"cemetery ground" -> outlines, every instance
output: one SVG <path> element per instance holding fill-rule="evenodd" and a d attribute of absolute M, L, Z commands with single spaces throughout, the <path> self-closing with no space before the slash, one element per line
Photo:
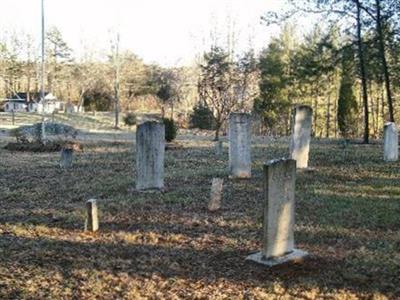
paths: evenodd
<path fill-rule="evenodd" d="M 216 156 L 210 136 L 200 137 L 182 135 L 177 138 L 184 148 L 166 151 L 165 172 L 166 191 L 159 193 L 135 193 L 135 160 L 133 136 L 127 141 L 103 141 L 89 140 L 84 143 L 84 151 L 75 154 L 74 165 L 71 169 L 60 169 L 58 165 L 60 153 L 40 153 L 10 152 L 3 149 L 6 141 L 0 142 L 0 299 L 122 299 L 312 299 L 316 298 L 343 299 L 400 299 L 400 162 L 383 163 L 382 144 L 363 145 L 351 144 L 344 148 L 340 142 L 333 140 L 312 140 L 310 162 L 312 169 L 298 172 L 296 186 L 296 214 L 295 237 L 297 248 L 307 251 L 312 255 L 303 262 L 270 268 L 245 261 L 246 255 L 260 250 L 261 244 L 263 195 L 262 166 L 264 161 L 288 155 L 288 139 L 270 140 L 254 138 L 252 149 L 252 178 L 244 180 L 228 179 L 228 158 L 226 142 L 222 156 Z M 100 229 L 97 233 L 84 233 L 85 201 L 91 198 L 98 198 Z M 207 212 L 212 177 L 224 177 L 224 195 L 221 211 Z"/>

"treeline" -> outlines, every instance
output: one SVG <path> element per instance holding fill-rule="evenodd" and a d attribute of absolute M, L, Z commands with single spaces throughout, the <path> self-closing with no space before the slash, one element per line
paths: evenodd
<path fill-rule="evenodd" d="M 383 124 L 388 121 L 394 122 L 399 119 L 398 103 L 400 80 L 400 1 L 394 0 L 289 0 L 289 9 L 280 14 L 267 13 L 263 19 L 268 25 L 293 20 L 299 15 L 318 19 L 319 25 L 299 43 L 294 37 L 293 28 L 287 24 L 280 37 L 271 42 L 260 58 L 261 80 L 260 86 L 261 94 L 255 105 L 256 110 L 263 114 L 265 123 L 275 131 L 281 133 L 288 129 L 289 109 L 293 103 L 305 103 L 311 105 L 314 111 L 314 135 L 321 137 L 340 136 L 349 137 L 363 137 L 364 142 L 368 142 L 370 135 L 377 137 L 382 132 Z"/>
<path fill-rule="evenodd" d="M 169 68 L 146 64 L 132 52 L 117 53 L 118 44 L 113 44 L 103 60 L 94 59 L 90 52 L 77 60 L 57 29 L 53 28 L 47 33 L 46 78 L 46 89 L 65 101 L 70 101 L 89 110 L 114 110 L 118 111 L 159 110 L 162 115 L 173 116 L 175 110 L 183 111 L 190 126 L 216 130 L 216 140 L 226 123 L 229 113 L 233 111 L 252 111 L 264 133 L 275 135 L 289 134 L 291 107 L 298 103 L 310 105 L 313 109 L 313 134 L 317 137 L 329 137 L 362 138 L 367 143 L 370 137 L 380 137 L 385 121 L 396 122 L 400 116 L 398 99 L 400 94 L 400 2 L 395 0 L 289 0 L 289 9 L 280 14 L 266 13 L 263 18 L 266 26 L 278 23 L 282 29 L 280 35 L 272 39 L 259 54 L 252 49 L 238 54 L 232 42 L 230 49 L 215 44 L 190 67 Z M 3 97 L 14 91 L 38 91 L 40 87 L 39 80 L 39 60 L 31 38 L 19 35 L 0 42 L 0 61 L 2 84 L 0 91 Z M 319 21 L 305 36 L 299 37 L 296 31 L 296 18 L 299 14 Z"/>
<path fill-rule="evenodd" d="M 88 50 L 78 59 L 73 51 L 64 40 L 62 34 L 57 28 L 53 27 L 46 33 L 45 90 L 52 93 L 62 100 L 82 106 L 87 110 L 107 111 L 114 110 L 117 97 L 119 110 L 123 111 L 146 110 L 157 110 L 161 108 L 164 114 L 168 108 L 173 110 L 176 103 L 183 108 L 188 109 L 193 107 L 197 92 L 196 84 L 197 76 L 195 68 L 187 67 L 165 68 L 155 64 L 145 64 L 141 58 L 128 50 L 118 54 L 116 50 L 119 45 L 110 42 L 110 51 L 100 54 Z M 41 87 L 40 73 L 41 69 L 39 51 L 36 41 L 28 34 L 7 34 L 0 43 L 0 97 L 4 98 L 10 96 L 16 92 L 39 92 Z"/>

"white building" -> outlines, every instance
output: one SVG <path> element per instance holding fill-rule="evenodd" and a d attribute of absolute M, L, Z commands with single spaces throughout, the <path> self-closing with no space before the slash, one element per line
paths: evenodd
<path fill-rule="evenodd" d="M 48 113 L 50 114 L 56 111 L 65 111 L 65 103 L 59 100 L 51 93 L 45 93 L 45 97 L 44 100 L 40 100 L 40 93 L 15 93 L 12 97 L 5 99 L 3 106 L 5 112 L 29 112 Z"/>
<path fill-rule="evenodd" d="M 3 107 L 5 112 L 13 112 L 11 111 L 18 112 L 26 112 L 28 107 L 26 103 L 26 100 L 22 99 L 5 99 Z"/>

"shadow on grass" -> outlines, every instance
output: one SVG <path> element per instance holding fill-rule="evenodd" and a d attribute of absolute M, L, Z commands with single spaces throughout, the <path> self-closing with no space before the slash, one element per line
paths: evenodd
<path fill-rule="evenodd" d="M 252 286 L 264 286 L 270 282 L 280 281 L 288 290 L 318 288 L 324 292 L 345 289 L 358 293 L 371 293 L 378 292 L 392 296 L 396 293 L 392 286 L 400 283 L 398 278 L 386 285 L 381 283 L 386 279 L 382 274 L 382 270 L 391 266 L 382 265 L 380 270 L 372 269 L 366 274 L 348 270 L 346 260 L 339 260 L 327 257 L 312 257 L 300 264 L 284 265 L 269 269 L 243 260 L 250 253 L 246 250 L 196 249 L 183 246 L 174 248 L 161 246 L 118 243 L 60 241 L 38 237 L 34 239 L 16 237 L 12 235 L 3 234 L 0 239 L 0 246 L 7 251 L 8 255 L 0 259 L 3 265 L 12 272 L 30 266 L 52 270 L 56 269 L 61 271 L 66 279 L 73 280 L 74 270 L 85 269 L 100 271 L 105 271 L 110 274 L 125 272 L 129 274 L 146 278 L 152 278 L 153 273 L 165 278 L 180 278 L 194 281 L 203 280 L 208 283 L 222 278 L 233 283 L 242 283 Z M 363 269 L 368 269 L 369 263 L 361 258 Z M 75 284 L 79 284 L 79 278 L 76 278 Z"/>

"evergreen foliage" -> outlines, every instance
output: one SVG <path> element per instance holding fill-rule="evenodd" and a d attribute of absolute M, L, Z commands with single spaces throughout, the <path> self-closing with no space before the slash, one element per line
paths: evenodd
<path fill-rule="evenodd" d="M 342 66 L 342 71 L 339 94 L 338 105 L 338 110 L 337 115 L 338 125 L 341 135 L 346 138 L 353 137 L 357 131 L 357 119 L 358 107 L 356 98 L 354 94 L 353 86 L 354 78 L 353 64 L 354 58 L 354 52 L 351 47 L 347 47 L 343 49 Z"/>
<path fill-rule="evenodd" d="M 176 138 L 178 129 L 173 119 L 163 118 L 163 122 L 165 126 L 165 139 L 167 142 L 171 142 L 172 141 Z"/>
<path fill-rule="evenodd" d="M 125 125 L 130 126 L 136 125 L 137 120 L 135 114 L 131 113 L 127 113 L 124 117 L 124 121 Z"/>
<path fill-rule="evenodd" d="M 190 128 L 196 128 L 208 130 L 213 130 L 215 127 L 215 123 L 213 114 L 211 110 L 207 105 L 200 102 L 200 103 L 196 104 L 193 109 L 193 112 L 190 116 Z"/>

